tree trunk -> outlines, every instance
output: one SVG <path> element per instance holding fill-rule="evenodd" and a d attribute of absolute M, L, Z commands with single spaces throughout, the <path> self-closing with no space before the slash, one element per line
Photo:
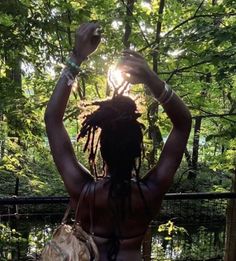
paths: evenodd
<path fill-rule="evenodd" d="M 142 256 L 144 261 L 151 261 L 151 250 L 152 236 L 152 232 L 150 227 L 149 227 L 145 235 L 143 242 L 143 251 Z"/>
<path fill-rule="evenodd" d="M 156 124 L 158 116 L 158 105 L 156 101 L 150 105 L 148 109 L 148 120 L 149 128 L 148 126 L 149 136 L 153 142 L 153 148 L 149 155 L 148 160 L 148 164 L 150 168 L 154 163 L 155 161 L 155 155 L 157 155 L 157 152 L 158 148 L 163 141 L 162 138 L 161 132 L 159 128 Z M 158 73 L 158 54 L 157 49 L 159 48 L 161 28 L 162 24 L 162 17 L 164 10 L 165 0 L 160 0 L 159 8 L 158 13 L 158 20 L 156 28 L 156 37 L 155 41 L 157 46 L 153 52 L 152 54 L 153 58 L 153 68 L 154 72 Z M 144 261 L 150 261 L 151 259 L 151 250 L 152 238 L 151 229 L 149 228 L 145 236 L 145 238 L 143 246 Z"/>
<path fill-rule="evenodd" d="M 16 88 L 21 92 L 22 87 L 21 70 L 21 58 L 19 54 L 19 50 L 15 50 L 14 54 L 12 51 L 8 51 L 6 46 L 5 53 L 5 59 L 6 67 L 9 69 L 6 69 L 6 74 L 7 78 L 13 81 Z"/>
<path fill-rule="evenodd" d="M 192 167 L 192 161 L 190 153 L 187 148 L 186 148 L 184 152 L 185 157 L 188 165 L 188 168 L 191 169 Z"/>
<path fill-rule="evenodd" d="M 156 32 L 155 47 L 153 51 L 153 68 L 154 72 L 158 73 L 158 54 L 160 39 L 161 39 L 160 36 L 162 24 L 162 17 L 164 10 L 165 0 L 160 0 L 160 3 L 158 13 L 158 21 L 156 27 Z"/>
<path fill-rule="evenodd" d="M 200 134 L 201 124 L 202 118 L 201 117 L 197 117 L 195 118 L 194 135 L 193 143 L 192 160 L 192 169 L 189 173 L 188 175 L 188 179 L 195 179 L 197 175 L 198 165 L 198 160 L 199 144 Z"/>
<path fill-rule="evenodd" d="M 148 155 L 148 167 L 151 168 L 154 166 L 158 148 L 160 148 L 163 141 L 160 129 L 158 125 L 156 123 L 158 119 L 158 104 L 155 100 L 148 108 L 147 113 L 148 125 L 148 138 L 152 140 L 152 149 Z"/>
<path fill-rule="evenodd" d="M 133 15 L 133 11 L 135 0 L 127 0 L 126 9 L 125 26 L 125 32 L 123 38 L 123 44 L 126 49 L 128 49 L 130 46 L 129 38 L 131 34 L 132 28 L 130 19 Z M 125 3 L 124 0 L 123 3 Z"/>
<path fill-rule="evenodd" d="M 227 208 L 226 223 L 226 235 L 225 248 L 225 252 L 224 261 L 235 261 L 236 259 L 236 199 L 229 199 Z M 236 168 L 234 171 L 233 185 L 232 188 L 232 192 L 235 192 L 236 194 Z"/>
<path fill-rule="evenodd" d="M 3 130 L 2 133 L 0 135 L 3 135 L 1 136 L 0 145 L 0 165 L 1 163 L 1 162 L 4 156 L 5 150 L 5 133 Z M 5 122 L 4 121 L 4 118 L 2 114 L 0 116 L 0 122 Z M 0 123 L 1 124 L 3 123 Z"/>
<path fill-rule="evenodd" d="M 16 42 L 15 49 L 13 47 L 13 50 L 8 48 L 8 46 L 4 46 L 4 55 L 6 66 L 6 77 L 11 81 L 14 83 L 14 90 L 17 95 L 22 96 L 22 84 L 21 63 L 21 57 L 19 48 Z M 19 184 L 19 178 L 16 173 L 13 174 L 16 176 L 15 191 L 15 196 L 18 196 Z M 17 205 L 15 205 L 15 213 L 17 213 L 18 209 Z M 9 131 L 8 136 L 8 137 L 12 137 L 11 131 Z M 18 133 L 14 133 L 13 136 L 17 136 L 19 139 Z M 21 144 L 20 139 L 16 142 L 21 146 Z M 13 130 L 14 132 L 17 130 Z"/>
<path fill-rule="evenodd" d="M 153 145 L 152 151 L 149 153 L 148 162 L 149 168 L 154 166 L 155 160 L 155 156 L 157 155 L 157 151 L 163 141 L 160 129 L 158 125 L 156 124 L 158 117 L 158 111 L 159 107 L 157 102 L 155 101 L 149 106 L 148 111 L 148 123 L 149 127 L 148 128 L 149 134 L 149 138 L 152 139 Z M 155 40 L 156 46 L 152 53 L 153 63 L 153 71 L 157 73 L 158 73 L 158 59 L 159 61 L 158 52 L 160 40 L 160 36 L 162 23 L 162 17 L 164 10 L 164 8 L 165 0 L 161 0 L 159 5 L 158 16 L 158 21 L 156 27 L 156 38 Z"/>

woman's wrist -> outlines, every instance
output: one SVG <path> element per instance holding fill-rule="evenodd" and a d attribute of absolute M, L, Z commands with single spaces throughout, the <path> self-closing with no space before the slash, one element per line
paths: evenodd
<path fill-rule="evenodd" d="M 68 59 L 66 63 L 66 65 L 74 77 L 75 77 L 79 74 L 80 70 L 80 66 L 83 61 L 83 59 L 81 58 L 76 57 L 73 53 L 72 53 Z"/>
<path fill-rule="evenodd" d="M 150 71 L 148 76 L 147 78 L 147 82 L 145 83 L 150 90 L 156 98 L 160 97 L 165 87 L 165 81 L 162 81 L 154 71 Z"/>
<path fill-rule="evenodd" d="M 148 83 L 147 85 L 151 92 L 159 103 L 162 105 L 164 105 L 168 103 L 172 98 L 174 93 L 170 86 L 164 81 L 161 80 L 155 72 L 151 71 L 149 77 Z"/>
<path fill-rule="evenodd" d="M 76 55 L 72 52 L 69 59 L 74 63 L 79 66 L 81 65 L 83 61 L 87 59 L 88 58 L 84 58 L 81 56 Z"/>
<path fill-rule="evenodd" d="M 78 59 L 75 58 L 73 54 L 72 53 L 66 62 L 66 65 L 61 74 L 61 78 L 67 78 L 66 85 L 70 87 L 72 86 L 74 82 L 76 77 L 80 71 L 80 66 L 81 62 L 77 63 Z"/>
<path fill-rule="evenodd" d="M 88 56 L 81 53 L 75 50 L 75 48 L 72 50 L 71 57 L 74 61 L 75 62 L 79 65 L 81 65 L 82 62 L 87 60 L 88 58 Z"/>
<path fill-rule="evenodd" d="M 66 86 L 71 87 L 73 86 L 71 85 L 73 85 L 77 74 L 73 73 L 70 67 L 68 66 L 66 66 L 63 70 L 60 77 L 61 79 L 65 78 L 66 80 Z"/>

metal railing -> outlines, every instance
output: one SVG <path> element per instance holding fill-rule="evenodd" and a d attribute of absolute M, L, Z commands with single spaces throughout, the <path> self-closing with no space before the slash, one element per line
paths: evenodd
<path fill-rule="evenodd" d="M 177 260 L 188 261 L 192 260 L 196 261 L 211 260 L 223 260 L 224 253 L 226 224 L 226 212 L 228 201 L 236 199 L 236 193 L 172 193 L 165 196 L 160 212 L 156 219 L 152 222 L 143 243 L 143 258 L 145 261 L 154 260 L 162 261 Z M 35 256 L 39 254 L 44 244 L 50 237 L 51 233 L 60 221 L 64 213 L 66 206 L 69 201 L 68 197 L 13 197 L 9 198 L 0 198 L 0 260 L 35 260 Z"/>

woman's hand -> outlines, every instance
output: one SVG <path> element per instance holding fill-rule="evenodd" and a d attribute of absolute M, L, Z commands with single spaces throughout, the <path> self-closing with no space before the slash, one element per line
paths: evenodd
<path fill-rule="evenodd" d="M 128 82 L 132 84 L 140 84 L 138 83 L 148 84 L 150 80 L 150 78 L 154 77 L 155 73 L 151 70 L 149 66 L 145 60 L 141 55 L 134 51 L 128 50 L 124 50 L 118 66 L 121 72 L 124 79 Z"/>
<path fill-rule="evenodd" d="M 77 29 L 75 37 L 75 44 L 72 55 L 72 58 L 79 64 L 84 60 L 86 60 L 88 56 L 96 50 L 101 40 L 101 36 L 100 33 L 95 33 L 98 28 L 100 27 L 98 23 L 89 22 L 91 23 L 87 23 L 83 24 Z"/>

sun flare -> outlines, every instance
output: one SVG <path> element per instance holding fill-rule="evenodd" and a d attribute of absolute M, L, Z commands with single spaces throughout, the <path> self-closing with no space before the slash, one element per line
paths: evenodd
<path fill-rule="evenodd" d="M 117 88 L 124 83 L 124 77 L 123 79 L 122 74 L 120 70 L 113 65 L 109 68 L 108 73 L 108 79 L 111 84 L 115 88 Z"/>
<path fill-rule="evenodd" d="M 122 77 L 122 73 L 115 65 L 111 65 L 108 71 L 108 84 L 111 89 L 115 92 L 121 94 L 125 94 L 127 95 L 129 91 L 129 87 L 130 87 L 128 82 Z"/>

